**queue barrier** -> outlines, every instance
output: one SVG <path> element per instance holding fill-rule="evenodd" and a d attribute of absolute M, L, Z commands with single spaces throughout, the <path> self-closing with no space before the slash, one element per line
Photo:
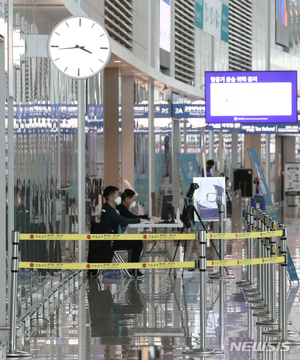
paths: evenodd
<path fill-rule="evenodd" d="M 258 268 L 268 268 L 278 263 L 280 264 L 279 271 L 279 287 L 281 290 L 279 298 L 279 308 L 280 326 L 282 329 L 282 341 L 286 341 L 286 321 L 285 317 L 286 311 L 286 283 L 283 282 L 286 277 L 287 258 L 286 247 L 286 230 L 283 225 L 282 230 L 277 230 L 267 222 L 263 227 L 258 226 L 258 231 L 253 232 L 253 227 L 252 225 L 246 233 L 223 233 L 223 232 L 211 234 L 202 230 L 193 234 L 20 234 L 17 240 L 125 240 L 129 239 L 134 240 L 197 240 L 200 248 L 200 254 L 199 259 L 195 261 L 177 262 L 141 263 L 114 263 L 104 264 L 72 263 L 73 264 L 62 263 L 19 262 L 16 268 L 68 269 L 137 269 L 192 268 L 199 269 L 200 283 L 200 348 L 183 351 L 183 353 L 196 355 L 206 355 L 211 353 L 211 350 L 206 348 L 206 272 L 207 267 L 213 267 L 236 266 L 258 265 Z M 273 250 L 271 252 L 262 252 L 258 258 L 238 259 L 224 260 L 224 257 L 219 260 L 207 261 L 206 256 L 206 246 L 207 239 L 247 239 L 256 237 L 265 242 L 267 250 Z M 280 237 L 281 248 L 277 250 L 272 245 L 272 238 L 275 242 L 275 237 Z M 272 300 L 275 305 L 276 296 L 272 296 Z M 267 219 L 263 216 L 261 223 Z M 11 261 L 18 261 L 16 257 Z M 275 257 L 275 252 L 280 256 Z M 16 238 L 13 244 L 17 244 Z M 221 349 L 219 353 L 224 353 Z M 218 353 L 215 349 L 214 354 Z M 258 212 L 258 221 L 260 216 Z M 16 278 L 16 271 L 14 275 Z"/>
<path fill-rule="evenodd" d="M 18 235 L 20 240 L 74 240 L 85 240 L 121 240 L 195 240 L 197 236 L 193 233 L 185 234 L 171 234 L 173 233 L 165 234 L 23 234 Z"/>
<path fill-rule="evenodd" d="M 186 234 L 19 234 L 19 240 L 86 240 L 153 240 L 195 240 L 197 236 L 193 233 Z M 244 233 L 207 233 L 207 239 L 244 239 L 249 238 L 249 233 L 248 232 Z M 251 232 L 251 238 L 258 238 L 279 237 L 283 235 L 283 230 L 278 230 L 276 231 L 263 231 Z"/>
<path fill-rule="evenodd" d="M 57 263 L 35 262 L 19 262 L 19 268 L 55 269 L 77 270 L 114 269 L 152 269 L 157 268 L 161 269 L 184 268 L 199 268 L 199 260 L 194 261 L 174 262 L 156 262 L 154 263 L 150 262 L 128 263 Z M 207 267 L 241 266 L 261 264 L 280 263 L 285 263 L 285 256 L 280 257 L 268 258 L 242 259 L 234 260 L 222 260 L 206 261 Z"/>

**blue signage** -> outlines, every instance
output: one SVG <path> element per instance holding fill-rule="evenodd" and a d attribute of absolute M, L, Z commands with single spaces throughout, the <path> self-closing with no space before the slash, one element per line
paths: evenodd
<path fill-rule="evenodd" d="M 171 108 L 170 104 L 155 104 L 154 107 L 154 118 L 171 118 Z M 148 118 L 148 107 L 147 103 L 146 105 L 135 104 L 134 107 L 134 118 Z"/>
<path fill-rule="evenodd" d="M 184 119 L 191 118 L 205 118 L 205 105 L 199 104 L 173 104 L 173 118 L 180 118 Z"/>
<path fill-rule="evenodd" d="M 268 188 L 259 159 L 257 154 L 256 149 L 250 148 L 248 150 L 252 163 L 254 169 L 259 180 L 259 183 L 261 188 L 262 194 L 265 200 L 266 208 L 266 213 L 274 220 L 278 223 L 278 219 Z M 299 281 L 297 273 L 292 259 L 288 248 L 287 247 L 288 257 L 288 270 L 289 276 L 291 281 Z"/>

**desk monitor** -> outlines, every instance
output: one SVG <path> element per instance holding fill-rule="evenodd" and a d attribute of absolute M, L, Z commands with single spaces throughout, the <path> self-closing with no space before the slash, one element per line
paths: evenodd
<path fill-rule="evenodd" d="M 252 169 L 242 169 L 238 168 L 240 169 L 233 169 L 233 171 L 234 191 L 238 190 L 239 188 L 241 191 L 241 197 L 253 198 L 253 180 L 252 173 L 253 175 Z"/>
<path fill-rule="evenodd" d="M 173 199 L 173 195 L 172 194 L 168 194 L 163 196 L 162 210 L 161 215 L 161 220 L 167 220 L 172 221 L 174 218 L 174 207 L 172 204 Z"/>

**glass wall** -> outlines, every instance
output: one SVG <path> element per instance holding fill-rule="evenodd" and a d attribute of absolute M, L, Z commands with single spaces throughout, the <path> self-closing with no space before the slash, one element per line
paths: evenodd
<path fill-rule="evenodd" d="M 56 24 L 33 3 L 29 5 L 14 5 L 14 131 L 15 165 L 14 183 L 15 193 L 15 229 L 23 233 L 74 233 L 78 231 L 77 206 L 77 92 L 77 81 L 67 77 L 58 72 L 47 56 L 40 51 L 41 41 L 37 35 L 49 35 Z M 103 116 L 102 75 L 100 74 L 91 79 L 85 81 L 87 91 L 86 104 L 86 200 L 87 228 L 91 217 L 99 214 L 99 195 L 101 191 L 101 180 L 103 176 Z M 21 257 L 23 261 L 48 261 L 60 261 L 63 253 L 73 258 L 76 252 L 73 243 L 66 242 L 58 244 L 26 241 L 21 243 Z M 62 18 L 69 16 L 64 7 L 62 7 Z M 24 52 L 24 38 L 29 49 Z M 42 40 L 47 42 L 47 36 Z M 16 42 L 19 37 L 22 41 Z"/>

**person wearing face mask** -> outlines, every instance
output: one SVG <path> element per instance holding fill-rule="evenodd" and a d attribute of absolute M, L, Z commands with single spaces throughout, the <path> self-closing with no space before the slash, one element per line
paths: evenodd
<path fill-rule="evenodd" d="M 199 175 L 194 171 L 193 166 L 193 162 L 189 161 L 188 164 L 189 170 L 188 175 L 188 179 L 191 180 L 195 177 L 196 177 Z"/>
<path fill-rule="evenodd" d="M 136 194 L 133 190 L 129 189 L 125 189 L 121 197 L 121 203 L 115 208 L 119 211 L 120 215 L 126 218 L 137 218 L 149 220 L 149 219 L 148 215 L 137 215 L 133 214 L 130 210 L 135 208 L 136 206 Z"/>
<path fill-rule="evenodd" d="M 120 215 L 118 210 L 116 208 L 117 205 L 121 203 L 121 199 L 118 188 L 114 186 L 109 186 L 104 189 L 103 196 L 106 201 L 103 205 L 98 220 L 98 228 L 100 233 L 113 234 L 118 234 L 122 233 L 122 228 L 125 228 L 129 224 L 140 223 L 140 218 L 126 218 Z M 101 263 L 111 263 L 114 251 L 115 250 L 129 250 L 131 253 L 131 262 L 138 262 L 139 260 L 142 247 L 136 245 L 134 240 L 128 241 L 96 241 L 94 240 L 89 242 L 89 246 L 88 263 L 98 262 Z M 95 275 L 95 271 L 89 271 L 87 275 Z"/>

